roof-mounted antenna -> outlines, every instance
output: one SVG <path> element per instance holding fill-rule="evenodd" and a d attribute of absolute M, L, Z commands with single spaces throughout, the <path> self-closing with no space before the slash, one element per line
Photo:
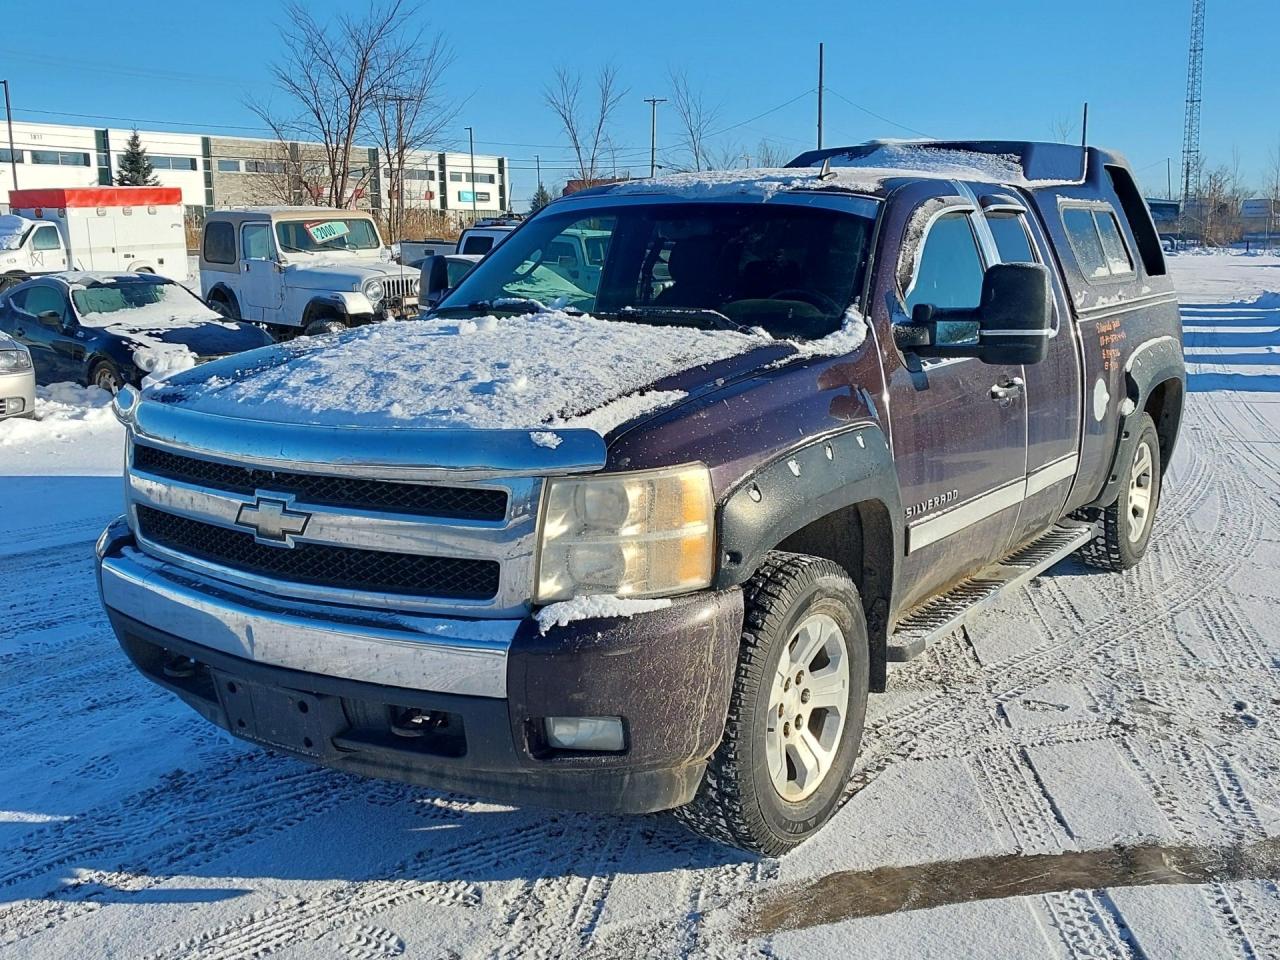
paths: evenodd
<path fill-rule="evenodd" d="M 831 169 L 831 162 L 830 155 L 824 158 L 822 166 L 818 175 L 818 180 L 823 181 L 833 179 L 837 176 Z"/>

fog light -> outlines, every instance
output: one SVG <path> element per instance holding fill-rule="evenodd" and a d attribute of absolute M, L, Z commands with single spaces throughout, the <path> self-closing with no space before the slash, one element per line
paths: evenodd
<path fill-rule="evenodd" d="M 547 717 L 544 722 L 545 733 L 548 744 L 553 748 L 569 750 L 619 752 L 624 749 L 624 736 L 622 719 L 615 717 Z"/>

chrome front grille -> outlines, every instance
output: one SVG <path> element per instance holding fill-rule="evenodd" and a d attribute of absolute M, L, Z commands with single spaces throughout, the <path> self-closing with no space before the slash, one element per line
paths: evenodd
<path fill-rule="evenodd" d="M 306 471 L 307 464 L 291 464 L 292 469 L 213 457 L 148 441 L 130 444 L 128 491 L 131 522 L 140 547 L 152 555 L 248 588 L 295 598 L 481 617 L 508 617 L 527 613 L 532 591 L 533 551 L 541 479 L 533 478 L 429 483 L 402 479 L 376 479 L 334 472 L 334 464 L 323 465 L 324 473 Z"/>
<path fill-rule="evenodd" d="M 417 300 L 419 295 L 420 276 L 406 275 L 400 276 L 387 276 L 382 280 L 386 298 L 404 301 L 409 300 Z"/>

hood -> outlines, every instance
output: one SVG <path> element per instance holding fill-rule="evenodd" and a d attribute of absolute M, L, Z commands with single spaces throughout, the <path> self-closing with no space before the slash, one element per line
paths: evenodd
<path fill-rule="evenodd" d="M 154 401 L 195 413 L 310 426 L 456 430 L 471 429 L 546 431 L 586 429 L 602 436 L 623 423 L 682 401 L 697 382 L 716 381 L 727 362 L 740 373 L 795 353 L 795 348 L 763 334 L 646 326 L 548 311 L 516 317 L 386 322 L 325 337 L 299 340 L 208 364 L 175 376 L 148 396 Z M 554 446 L 554 435 L 542 441 Z"/>
<path fill-rule="evenodd" d="M 274 342 L 268 333 L 249 323 L 223 321 L 174 326 L 157 326 L 117 324 L 103 328 L 107 333 L 129 341 L 136 346 L 153 346 L 161 344 L 185 348 L 197 357 L 219 356 L 251 350 Z"/>
<path fill-rule="evenodd" d="M 416 279 L 419 273 L 417 269 L 375 258 L 354 254 L 325 253 L 313 255 L 293 254 L 285 266 L 285 273 L 290 283 L 303 288 L 326 289 L 343 288 L 354 289 L 369 279 L 403 275 Z"/>

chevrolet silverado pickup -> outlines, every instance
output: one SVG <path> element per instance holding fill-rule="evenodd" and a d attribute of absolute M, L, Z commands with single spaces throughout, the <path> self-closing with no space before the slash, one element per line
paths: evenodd
<path fill-rule="evenodd" d="M 217 360 L 115 401 L 127 431 L 126 510 L 97 544 L 100 594 L 120 643 L 139 671 L 229 732 L 279 752 L 347 771 L 522 803 L 628 814 L 668 810 L 712 840 L 776 856 L 816 833 L 839 809 L 857 759 L 869 694 L 884 690 L 889 664 L 915 657 L 1002 595 L 1070 554 L 1109 571 L 1133 566 L 1147 550 L 1182 411 L 1185 381 L 1178 307 L 1154 226 L 1124 159 L 1101 149 L 1021 141 L 859 145 L 805 153 L 781 169 L 667 176 L 592 189 L 555 201 L 517 228 L 421 321 L 375 325 Z M 591 235 L 601 267 L 574 277 L 557 268 L 557 239 Z"/>

